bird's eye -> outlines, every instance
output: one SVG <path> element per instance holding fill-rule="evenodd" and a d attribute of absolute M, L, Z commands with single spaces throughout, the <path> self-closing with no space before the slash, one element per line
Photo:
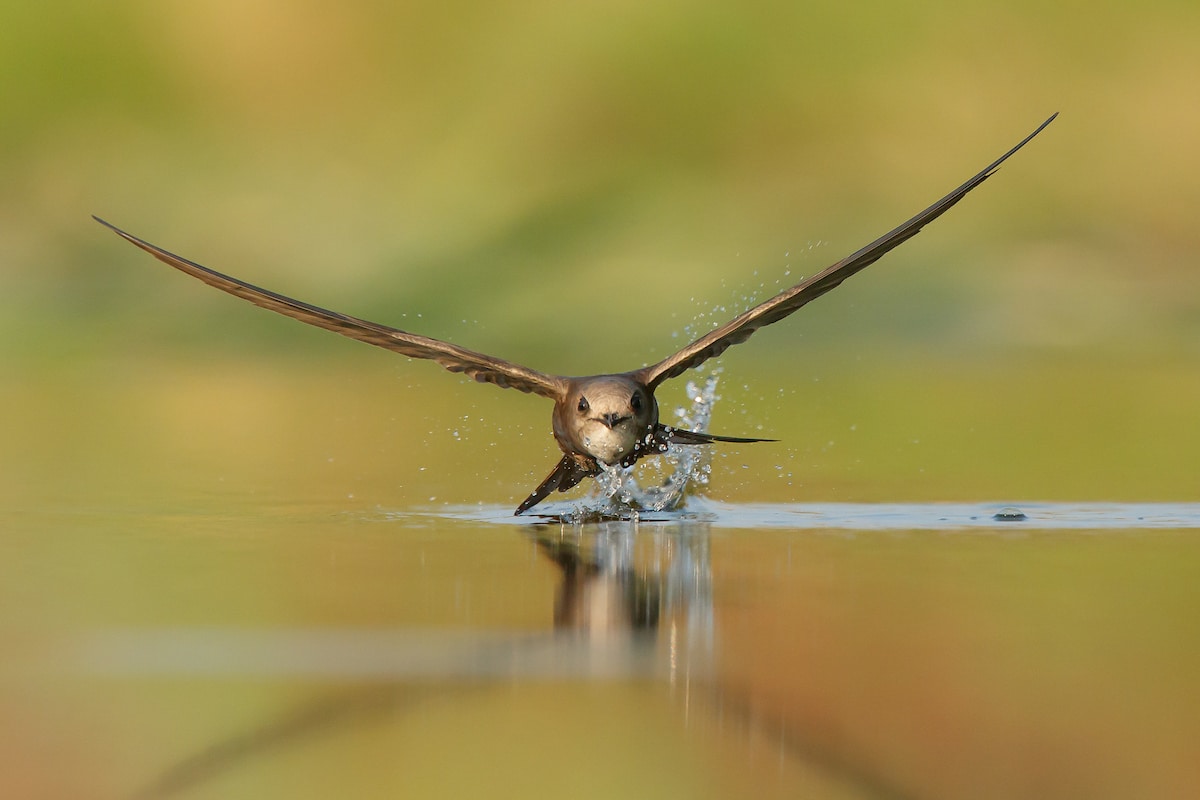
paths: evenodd
<path fill-rule="evenodd" d="M 590 407 L 586 397 L 581 396 L 577 406 L 577 410 L 581 413 L 585 413 L 589 411 Z"/>
<path fill-rule="evenodd" d="M 642 409 L 642 397 L 640 392 L 635 392 L 631 397 L 630 402 L 630 406 L 634 412 L 640 412 Z"/>

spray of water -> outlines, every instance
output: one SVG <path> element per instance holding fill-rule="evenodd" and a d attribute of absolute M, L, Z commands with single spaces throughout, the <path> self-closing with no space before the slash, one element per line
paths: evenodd
<path fill-rule="evenodd" d="M 682 507 L 687 496 L 698 488 L 707 484 L 711 470 L 711 446 L 673 445 L 660 457 L 643 459 L 638 465 L 628 468 L 615 467 L 607 469 L 595 478 L 592 492 L 583 499 L 580 511 L 585 514 L 629 516 L 640 511 L 674 511 Z M 700 385 L 690 380 L 686 387 L 688 403 L 676 408 L 674 427 L 701 432 L 707 432 L 713 407 L 719 396 L 716 391 L 720 371 L 719 367 L 712 370 Z"/>

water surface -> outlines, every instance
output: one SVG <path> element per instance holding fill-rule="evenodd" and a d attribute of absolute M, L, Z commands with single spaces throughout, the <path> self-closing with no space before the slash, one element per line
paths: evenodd
<path fill-rule="evenodd" d="M 53 522 L 57 537 L 23 542 L 24 572 L 8 560 L 4 626 L 16 646 L 5 670 L 6 741 L 28 763 L 27 783 L 97 797 L 449 796 L 453 794 L 696 797 L 1062 796 L 1168 796 L 1195 784 L 1196 691 L 1200 507 L 1194 504 L 1026 504 L 1024 522 L 994 520 L 1005 504 L 844 504 L 740 505 L 700 500 L 681 513 L 580 525 L 513 518 L 505 506 L 353 513 L 332 509 L 162 516 L 99 512 Z M 103 545 L 65 558 L 103 530 Z"/>
<path fill-rule="evenodd" d="M 728 385 L 713 430 L 757 434 L 756 417 L 783 443 L 716 450 L 703 484 L 678 512 L 641 512 L 636 519 L 570 522 L 583 500 L 562 496 L 519 519 L 510 510 L 554 463 L 543 408 L 526 398 L 434 378 L 416 388 L 363 369 L 218 362 L 121 369 L 117 364 L 7 383 L 0 546 L 0 746 L 5 797 L 459 797 L 1174 797 L 1200 794 L 1195 742 L 1200 741 L 1200 512 L 1189 473 L 1194 407 L 1180 391 L 1138 394 L 1133 385 L 1087 387 L 1085 372 L 1043 371 L 1044 383 L 1091 395 L 1091 406 L 983 401 L 1029 388 L 1032 374 L 970 373 L 937 386 L 936 405 L 913 404 L 911 375 L 882 369 L 847 382 L 828 375 L 817 392 L 798 384 L 767 403 Z M 1137 420 L 1137 435 L 1105 433 L 1119 419 Z"/>

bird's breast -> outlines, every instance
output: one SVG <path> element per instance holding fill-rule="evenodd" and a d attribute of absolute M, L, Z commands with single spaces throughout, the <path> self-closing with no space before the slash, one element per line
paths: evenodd
<path fill-rule="evenodd" d="M 630 420 L 611 428 L 600 422 L 589 421 L 582 426 L 578 434 L 578 443 L 584 451 L 606 465 L 618 464 L 632 452 L 638 439 L 639 432 Z"/>

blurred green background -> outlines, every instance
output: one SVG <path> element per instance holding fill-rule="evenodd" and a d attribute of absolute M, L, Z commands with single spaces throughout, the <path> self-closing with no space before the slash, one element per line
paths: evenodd
<path fill-rule="evenodd" d="M 91 221 L 91 213 L 202 263 L 309 302 L 443 338 L 555 373 L 633 369 L 872 240 L 971 176 L 1057 110 L 1060 118 L 964 202 L 863 275 L 725 355 L 714 432 L 780 438 L 779 444 L 719 448 L 707 494 L 728 501 L 1200 501 L 1200 225 L 1200 7 L 1195 2 L 925 3 L 323 3 L 256 0 L 0 3 L 0 642 L 0 754 L 6 796 L 126 796 L 172 764 L 289 707 L 304 690 L 285 681 L 80 681 L 61 649 L 76 633 L 124 628 L 550 630 L 555 587 L 551 566 L 509 528 L 407 511 L 479 503 L 505 516 L 557 460 L 546 400 L 493 389 L 269 314 L 178 275 Z M 917 796 L 1117 796 L 1187 796 L 1195 780 L 1195 547 L 1190 532 L 1059 535 L 1017 530 L 992 537 L 747 531 L 714 537 L 714 599 L 729 699 L 741 690 L 797 732 Z M 676 781 L 678 797 L 755 795 L 783 769 L 778 739 L 751 749 L 735 735 L 678 736 L 678 709 L 649 705 L 643 689 L 534 692 L 514 683 L 508 696 L 395 719 L 369 748 L 348 737 L 268 762 L 292 797 L 346 781 L 403 783 L 397 753 L 438 778 L 461 773 L 489 793 L 518 792 L 557 760 L 523 744 L 550 731 L 577 790 L 576 775 L 624 776 L 617 754 L 634 754 L 640 780 Z M 507 784 L 476 764 L 466 733 L 523 752 L 505 763 L 526 782 Z M 214 796 L 270 797 L 251 770 L 206 788 Z M 438 758 L 409 745 L 431 727 L 446 731 Z M 683 379 L 659 393 L 667 412 L 683 395 Z M 529 707 L 540 711 L 517 736 L 509 721 Z"/>
<path fill-rule="evenodd" d="M 962 205 L 859 278 L 726 356 L 726 403 L 713 428 L 733 434 L 769 431 L 791 449 L 755 450 L 742 459 L 832 498 L 1188 499 L 1200 496 L 1195 471 L 1200 305 L 1196 208 L 1200 206 L 1200 10 L 1193 3 L 920 3 L 346 3 L 220 2 L 2 5 L 0 10 L 0 392 L 10 445 L 3 490 L 15 499 L 75 475 L 81 488 L 106 480 L 113 450 L 133 445 L 130 428 L 162 416 L 142 478 L 159 479 L 161 460 L 180 457 L 180 439 L 231 436 L 226 461 L 328 435 L 346 413 L 377 433 L 380 478 L 365 466 L 336 490 L 387 501 L 398 479 L 438 497 L 421 466 L 472 470 L 472 481 L 448 481 L 453 499 L 507 502 L 554 463 L 544 402 L 482 388 L 250 308 L 170 272 L 90 221 L 92 212 L 197 261 L 302 299 L 570 375 L 624 369 L 657 360 L 695 333 L 854 250 L 963 181 L 1056 110 L 1061 118 Z M 287 451 L 286 464 L 317 460 L 317 453 Z M 785 488 L 768 499 L 803 499 L 789 480 Z"/>

